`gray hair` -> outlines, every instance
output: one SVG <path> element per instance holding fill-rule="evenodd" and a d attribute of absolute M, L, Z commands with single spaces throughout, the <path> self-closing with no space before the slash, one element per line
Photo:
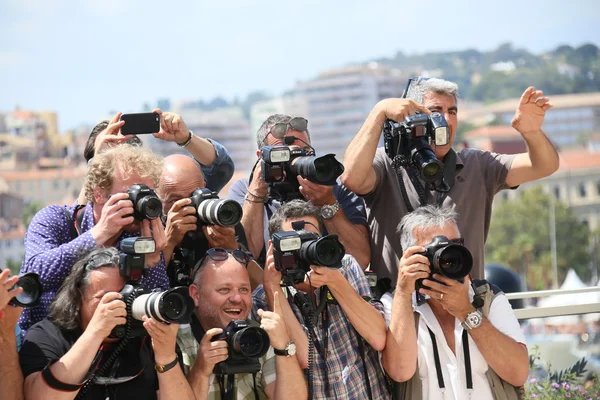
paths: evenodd
<path fill-rule="evenodd" d="M 432 92 L 444 95 L 453 96 L 457 102 L 459 96 L 458 87 L 456 83 L 437 78 L 417 78 L 419 79 L 412 83 L 408 92 L 407 97 L 421 104 L 423 103 L 423 98 L 427 93 Z"/>
<path fill-rule="evenodd" d="M 434 227 L 442 227 L 448 224 L 453 224 L 457 226 L 457 214 L 454 209 L 449 206 L 426 205 L 418 208 L 412 212 L 403 217 L 398 227 L 397 233 L 399 234 L 403 251 L 412 246 L 415 246 L 417 242 L 415 231 L 428 229 Z"/>
<path fill-rule="evenodd" d="M 297 199 L 285 203 L 274 213 L 269 221 L 268 229 L 270 237 L 275 233 L 282 231 L 282 226 L 285 221 L 291 219 L 298 219 L 304 217 L 314 217 L 318 222 L 318 228 L 321 235 L 324 231 L 324 220 L 320 212 L 319 208 L 312 203 Z"/>
<path fill-rule="evenodd" d="M 112 246 L 107 248 L 100 248 L 93 250 L 77 261 L 64 281 L 50 307 L 49 318 L 58 326 L 67 331 L 74 330 L 80 327 L 81 321 L 81 311 L 83 300 L 83 293 L 90 283 L 90 278 L 91 272 L 102 267 L 113 267 L 118 268 L 120 255 L 118 250 Z"/>
<path fill-rule="evenodd" d="M 265 144 L 266 138 L 270 131 L 273 126 L 278 123 L 288 123 L 294 118 L 290 116 L 285 114 L 273 114 L 266 119 L 262 124 L 258 130 L 256 135 L 257 146 L 260 151 Z M 310 135 L 307 128 L 306 134 L 310 140 Z"/>

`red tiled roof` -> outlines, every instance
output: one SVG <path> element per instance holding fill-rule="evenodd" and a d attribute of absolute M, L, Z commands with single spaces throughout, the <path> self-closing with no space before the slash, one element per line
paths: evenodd
<path fill-rule="evenodd" d="M 516 136 L 520 136 L 519 132 L 509 126 L 500 125 L 502 126 L 486 126 L 469 131 L 463 136 L 467 139 L 482 138 L 486 137 L 493 138 L 497 138 L 508 137 L 512 138 Z"/>
<path fill-rule="evenodd" d="M 19 180 L 31 180 L 44 179 L 44 180 L 64 178 L 74 178 L 83 177 L 86 171 L 85 167 L 78 167 L 74 168 L 67 168 L 45 169 L 36 169 L 24 171 L 0 171 L 0 178 L 3 178 L 7 182 Z"/>
<path fill-rule="evenodd" d="M 592 168 L 600 168 L 600 152 L 592 152 L 586 149 L 579 149 L 567 150 L 559 153 L 560 163 L 560 169 L 565 170 Z"/>

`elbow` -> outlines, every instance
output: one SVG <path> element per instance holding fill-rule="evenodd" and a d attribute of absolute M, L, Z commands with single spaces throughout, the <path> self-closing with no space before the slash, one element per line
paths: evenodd
<path fill-rule="evenodd" d="M 380 352 L 384 351 L 384 350 L 386 346 L 386 337 L 385 326 L 382 334 L 379 334 L 375 335 L 368 340 L 369 344 L 375 351 Z"/>
<path fill-rule="evenodd" d="M 399 362 L 397 358 L 394 358 L 388 355 L 385 350 L 382 354 L 382 364 L 385 371 L 393 381 L 398 382 L 406 382 L 412 378 L 416 371 L 416 363 Z"/>
<path fill-rule="evenodd" d="M 353 189 L 354 185 L 352 180 L 350 176 L 348 168 L 347 167 L 345 171 L 340 177 L 341 183 L 345 186 L 352 191 L 354 191 Z"/>

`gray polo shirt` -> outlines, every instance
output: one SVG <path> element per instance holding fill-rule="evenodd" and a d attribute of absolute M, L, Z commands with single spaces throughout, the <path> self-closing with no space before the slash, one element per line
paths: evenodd
<path fill-rule="evenodd" d="M 453 207 L 458 214 L 458 226 L 466 246 L 472 252 L 474 263 L 472 273 L 474 279 L 484 279 L 484 247 L 489 229 L 494 195 L 501 190 L 509 188 L 504 181 L 516 155 L 504 155 L 468 148 L 458 152 L 454 185 L 442 203 Z M 386 277 L 392 278 L 392 285 L 396 281 L 399 262 L 403 251 L 400 242 L 400 238 L 396 231 L 402 217 L 409 212 L 403 200 L 397 177 L 390 160 L 383 148 L 378 148 L 373 163 L 377 179 L 375 189 L 364 197 L 367 210 L 367 218 L 370 228 L 371 252 L 371 269 L 376 272 L 379 278 Z M 419 207 L 419 197 L 403 167 L 401 171 L 409 199 L 413 208 Z M 436 204 L 436 191 L 426 191 L 428 204 Z"/>

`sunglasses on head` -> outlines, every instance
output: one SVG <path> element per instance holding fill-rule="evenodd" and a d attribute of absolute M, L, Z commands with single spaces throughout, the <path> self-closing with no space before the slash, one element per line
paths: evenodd
<path fill-rule="evenodd" d="M 228 259 L 230 254 L 233 256 L 235 260 L 247 267 L 248 263 L 252 260 L 252 256 L 248 253 L 244 251 L 238 249 L 232 250 L 217 247 L 208 249 L 204 256 L 196 265 L 191 276 L 194 277 L 200 267 L 204 262 L 207 257 L 215 261 L 224 261 Z"/>
<path fill-rule="evenodd" d="M 281 140 L 290 129 L 301 132 L 306 132 L 307 130 L 308 120 L 302 117 L 294 117 L 287 123 L 277 123 L 272 126 L 267 135 L 270 134 L 275 138 Z"/>

